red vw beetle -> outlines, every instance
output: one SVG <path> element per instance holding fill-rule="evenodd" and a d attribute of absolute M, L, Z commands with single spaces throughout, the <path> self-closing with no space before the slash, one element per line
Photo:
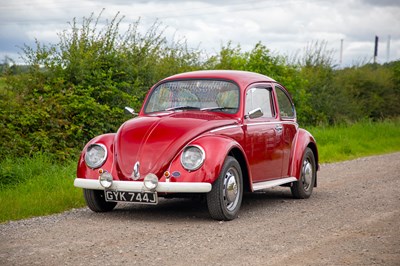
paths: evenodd
<path fill-rule="evenodd" d="M 261 74 L 241 71 L 197 71 L 171 76 L 154 85 L 148 94 L 138 116 L 125 122 L 116 133 L 106 134 L 95 137 L 84 147 L 79 162 L 74 185 L 83 189 L 85 199 L 89 208 L 96 212 L 111 211 L 119 201 L 146 204 L 158 204 L 159 197 L 200 194 L 205 196 L 209 212 L 212 218 L 220 220 L 231 220 L 237 217 L 245 191 L 252 192 L 284 184 L 290 188 L 294 198 L 308 198 L 317 184 L 318 156 L 316 142 L 310 133 L 298 127 L 294 105 L 286 89 L 274 80 Z M 125 108 L 133 114 L 133 109 Z"/>

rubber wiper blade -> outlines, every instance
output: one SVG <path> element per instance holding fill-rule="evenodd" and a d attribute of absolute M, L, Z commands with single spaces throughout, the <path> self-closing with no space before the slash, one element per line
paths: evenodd
<path fill-rule="evenodd" d="M 209 107 L 200 109 L 202 111 L 214 111 L 229 110 L 235 110 L 238 108 L 232 107 Z"/>
<path fill-rule="evenodd" d="M 200 108 L 199 107 L 189 106 L 175 106 L 177 107 L 173 107 L 165 109 L 165 111 L 183 110 L 200 110 Z"/>

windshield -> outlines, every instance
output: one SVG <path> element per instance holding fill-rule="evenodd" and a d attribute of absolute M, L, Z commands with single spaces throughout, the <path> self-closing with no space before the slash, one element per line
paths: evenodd
<path fill-rule="evenodd" d="M 162 83 L 154 89 L 148 100 L 144 112 L 149 113 L 162 111 L 185 110 L 198 110 L 219 111 L 233 114 L 237 112 L 239 105 L 239 90 L 238 86 L 231 82 L 219 80 L 184 80 L 180 81 L 174 81 Z"/>

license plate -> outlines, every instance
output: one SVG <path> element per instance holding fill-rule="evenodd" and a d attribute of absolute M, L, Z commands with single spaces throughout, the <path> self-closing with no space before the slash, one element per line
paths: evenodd
<path fill-rule="evenodd" d="M 115 202 L 128 202 L 146 204 L 157 204 L 158 202 L 157 192 L 133 192 L 115 191 L 105 190 L 105 199 L 106 201 Z"/>

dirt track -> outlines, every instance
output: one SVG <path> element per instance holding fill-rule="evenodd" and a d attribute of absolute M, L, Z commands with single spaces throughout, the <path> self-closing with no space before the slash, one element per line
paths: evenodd
<path fill-rule="evenodd" d="M 274 188 L 261 193 L 246 195 L 238 219 L 230 222 L 219 222 L 210 219 L 203 203 L 186 199 L 161 200 L 161 204 L 157 206 L 124 205 L 117 208 L 114 212 L 98 215 L 85 208 L 56 215 L 8 223 L 0 225 L 0 265 L 206 265 L 400 265 L 400 153 L 370 157 L 339 163 L 322 165 L 319 174 L 319 185 L 309 200 L 292 200 L 289 188 Z"/>

